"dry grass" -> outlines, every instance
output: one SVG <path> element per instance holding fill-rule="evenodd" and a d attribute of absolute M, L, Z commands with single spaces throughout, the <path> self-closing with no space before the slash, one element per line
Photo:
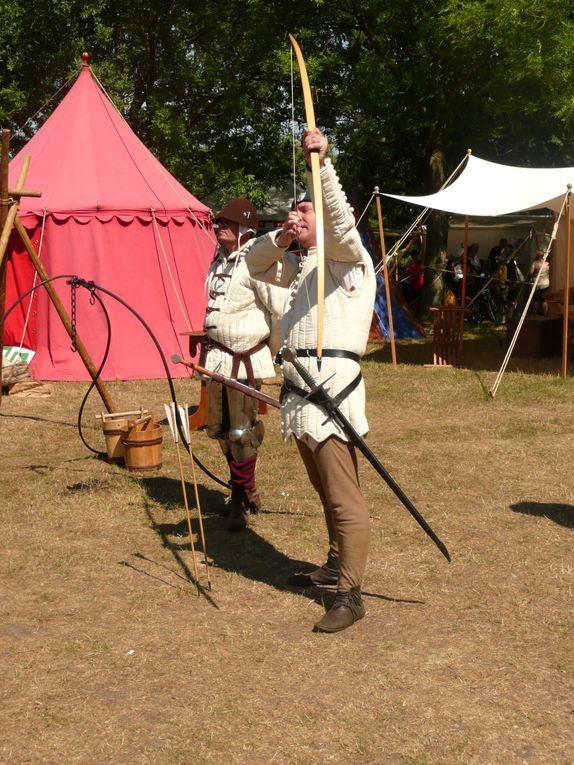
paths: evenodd
<path fill-rule="evenodd" d="M 52 399 L 3 399 L 0 482 L 3 547 L 0 566 L 2 763 L 258 764 L 380 763 L 384 765 L 568 765 L 573 761 L 572 593 L 574 490 L 571 467 L 574 382 L 543 373 L 542 361 L 507 376 L 495 400 L 485 397 L 503 351 L 496 341 L 477 338 L 472 370 L 431 371 L 419 366 L 430 357 L 428 345 L 401 347 L 396 372 L 386 362 L 388 349 L 376 350 L 363 366 L 369 396 L 370 444 L 449 547 L 454 560 L 450 567 L 367 464 L 361 472 L 372 517 L 372 549 L 365 583 L 367 618 L 336 637 L 309 631 L 331 593 L 292 591 L 284 585 L 288 573 L 305 561 L 322 562 L 326 541 L 317 504 L 293 448 L 280 443 L 277 412 L 268 416 L 268 436 L 260 460 L 260 486 L 266 509 L 242 535 L 229 535 L 218 515 L 224 493 L 208 479 L 199 479 L 214 589 L 199 599 L 190 578 L 190 559 L 174 445 L 164 445 L 164 469 L 146 476 L 132 474 L 89 455 L 77 437 L 75 419 L 85 385 L 57 384 Z M 120 407 L 148 406 L 159 414 L 168 394 L 165 382 L 111 384 Z M 216 448 L 199 434 L 195 451 L 218 472 L 224 469 Z M 88 436 L 101 447 L 101 433 L 88 429 Z M 177 384 L 182 399 L 191 398 L 187 385 Z M 88 422 L 101 405 L 93 398 Z"/>

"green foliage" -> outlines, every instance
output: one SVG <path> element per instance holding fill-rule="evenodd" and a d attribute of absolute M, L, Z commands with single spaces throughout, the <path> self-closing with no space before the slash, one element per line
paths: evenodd
<path fill-rule="evenodd" d="M 414 193 L 428 191 L 457 165 L 469 147 L 482 157 L 518 164 L 574 164 L 574 73 L 569 65 L 574 55 L 574 11 L 557 0 L 435 0 L 430 3 L 354 0 L 334 6 L 318 0 L 301 3 L 228 0 L 198 5 L 175 0 L 163 5 L 143 0 L 96 0 L 89 4 L 75 0 L 38 0 L 32 8 L 21 0 L 0 0 L 0 121 L 14 132 L 14 149 L 30 136 L 36 121 L 17 131 L 79 68 L 83 49 L 90 53 L 93 70 L 139 136 L 184 184 L 200 197 L 223 198 L 241 192 L 262 203 L 271 186 L 281 187 L 292 176 L 290 54 L 287 34 L 295 34 L 303 51 L 314 90 L 317 121 L 328 133 L 345 187 L 366 202 L 373 188 Z M 304 117 L 298 70 L 294 62 L 296 132 L 299 136 Z M 404 207 L 388 202 L 385 211 L 391 225 L 399 225 L 412 214 Z M 54 104 L 44 107 L 38 119 L 47 117 Z M 298 171 L 301 181 L 304 173 L 299 152 Z"/>

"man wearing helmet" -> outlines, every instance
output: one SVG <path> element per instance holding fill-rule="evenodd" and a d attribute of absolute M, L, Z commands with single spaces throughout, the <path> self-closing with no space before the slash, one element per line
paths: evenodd
<path fill-rule="evenodd" d="M 206 367 L 260 389 L 262 379 L 274 376 L 273 356 L 278 344 L 278 324 L 282 315 L 286 291 L 251 278 L 244 261 L 245 255 L 253 242 L 258 223 L 257 209 L 245 198 L 237 198 L 230 201 L 214 218 L 218 248 L 205 280 L 208 299 L 204 322 L 206 339 L 202 359 Z M 231 489 L 228 529 L 238 532 L 247 526 L 250 513 L 258 511 L 260 502 L 255 482 L 257 451 L 263 440 L 264 426 L 258 415 L 258 401 L 212 381 L 207 388 L 208 421 L 207 432 L 210 437 L 218 440 L 229 465 Z"/>

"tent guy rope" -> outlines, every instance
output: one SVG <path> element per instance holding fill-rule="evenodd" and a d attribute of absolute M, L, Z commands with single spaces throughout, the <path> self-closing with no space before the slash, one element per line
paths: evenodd
<path fill-rule="evenodd" d="M 520 319 L 516 328 L 515 333 L 509 345 L 508 349 L 496 378 L 489 392 L 490 397 L 494 398 L 499 387 L 516 343 L 519 334 L 524 322 L 540 277 L 542 271 L 540 268 L 532 285 L 531 290 L 525 305 Z M 564 198 L 559 215 L 554 225 L 551 237 L 543 256 L 543 263 L 546 263 L 548 257 L 552 246 L 556 238 L 560 221 L 567 206 L 571 192 L 569 188 Z"/>

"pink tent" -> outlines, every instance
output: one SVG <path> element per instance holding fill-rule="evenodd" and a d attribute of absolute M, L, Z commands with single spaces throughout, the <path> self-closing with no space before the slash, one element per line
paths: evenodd
<path fill-rule="evenodd" d="M 22 198 L 19 214 L 49 275 L 73 274 L 96 283 L 119 296 L 142 316 L 157 338 L 168 360 L 172 353 L 187 354 L 187 341 L 178 333 L 201 328 L 205 304 L 204 279 L 215 248 L 209 210 L 178 183 L 140 141 L 98 85 L 86 61 L 74 85 L 44 125 L 10 163 L 10 186 L 14 187 L 24 155 L 32 157 L 26 187 L 42 191 L 41 198 Z M 37 351 L 30 368 L 34 378 L 50 380 L 79 380 L 90 379 L 77 353 L 70 351 L 70 341 L 43 287 L 11 314 L 5 330 L 5 345 L 23 345 Z M 119 302 L 99 293 L 110 316 L 112 331 L 111 349 L 102 377 L 106 379 L 133 379 L 161 377 L 164 373 L 159 354 L 140 323 Z M 91 306 L 86 289 L 79 289 L 77 304 L 77 330 L 97 368 L 103 356 L 107 336 L 105 319 L 99 306 Z M 7 308 L 32 285 L 35 271 L 16 237 L 8 265 Z M 63 279 L 52 283 L 70 312 L 70 288 Z M 170 364 L 171 374 L 181 376 L 187 374 L 183 366 Z"/>

